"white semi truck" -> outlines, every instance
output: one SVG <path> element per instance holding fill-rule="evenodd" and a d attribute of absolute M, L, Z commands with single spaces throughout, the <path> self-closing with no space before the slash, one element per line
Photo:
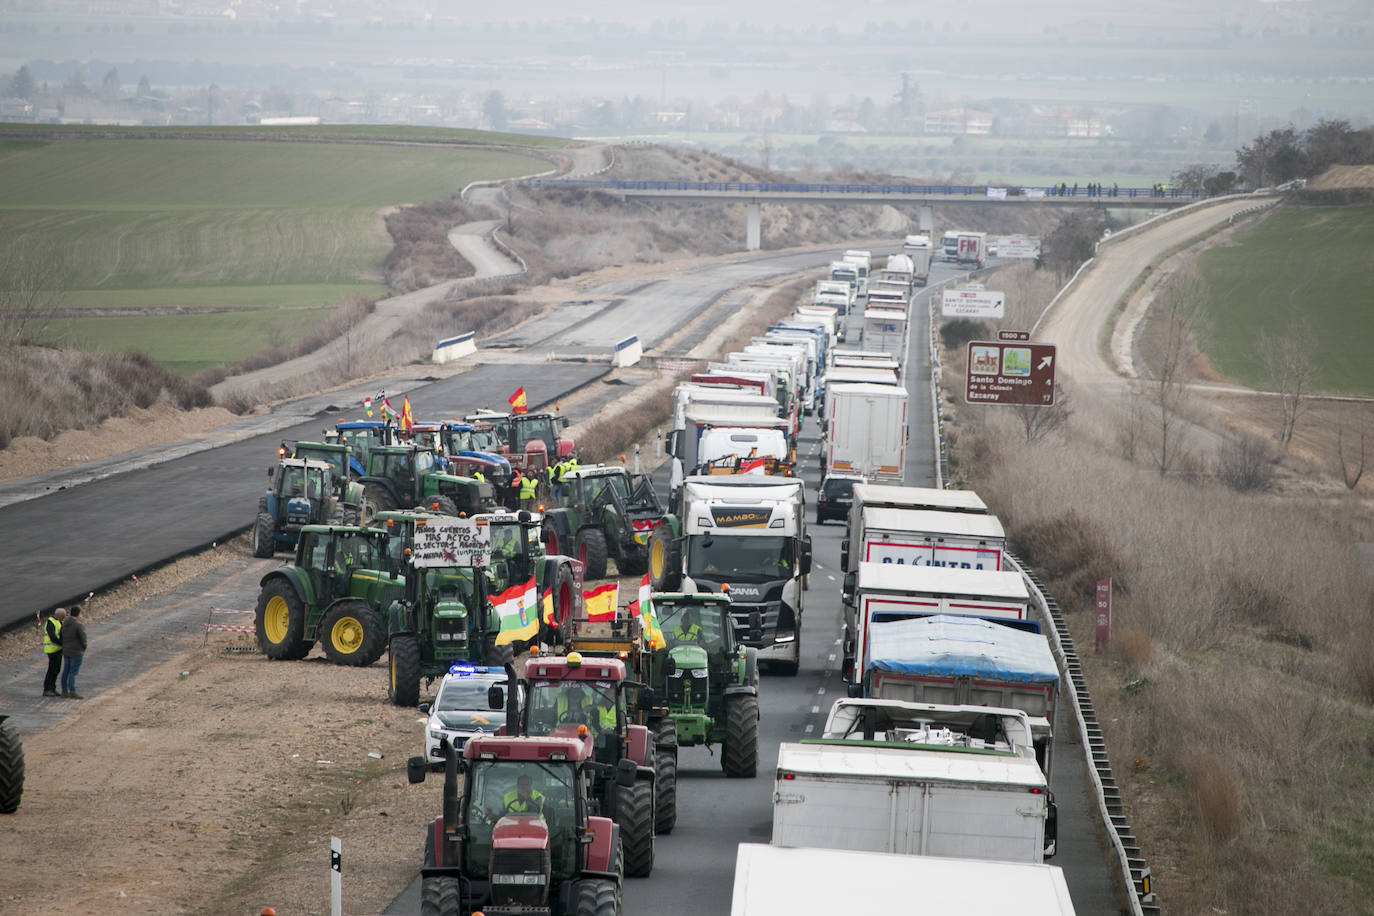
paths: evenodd
<path fill-rule="evenodd" d="M 883 914 L 896 913 L 953 914 L 977 916 L 1074 916 L 1075 912 L 1062 870 L 1054 865 L 900 855 L 895 854 L 743 843 L 738 845 L 730 916 L 835 916 L 839 914 Z"/>
<path fill-rule="evenodd" d="M 975 268 L 982 268 L 985 263 L 987 249 L 986 232 L 960 232 L 957 237 L 957 252 L 956 261 L 961 266 Z"/>
<path fill-rule="evenodd" d="M 658 545 L 650 548 L 650 576 L 655 591 L 718 592 L 726 585 L 732 598 L 731 612 L 742 641 L 758 649 L 759 662 L 774 663 L 782 673 L 792 675 L 799 669 L 805 577 L 811 568 L 811 542 L 806 531 L 804 485 L 800 478 L 747 475 L 686 477 L 671 512 L 653 532 Z"/>
<path fill-rule="evenodd" d="M 913 268 L 913 285 L 923 287 L 927 285 L 933 252 L 930 237 L 926 235 L 907 235 L 904 241 L 903 252 L 912 260 Z"/>
<path fill-rule="evenodd" d="M 827 423 L 821 472 L 859 474 L 868 479 L 900 484 L 904 478 L 907 425 L 908 392 L 901 385 L 840 383 L 826 386 Z"/>
<path fill-rule="evenodd" d="M 851 511 L 849 530 L 841 545 L 841 565 L 846 572 L 854 572 L 860 562 L 903 565 L 920 565 L 985 570 L 1002 570 L 1005 545 L 1005 532 L 999 520 L 992 515 L 919 509 L 891 508 L 881 505 L 861 504 L 856 500 L 869 494 L 859 493 Z"/>

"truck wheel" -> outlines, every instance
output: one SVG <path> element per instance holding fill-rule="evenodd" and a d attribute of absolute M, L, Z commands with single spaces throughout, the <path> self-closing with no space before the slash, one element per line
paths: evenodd
<path fill-rule="evenodd" d="M 8 814 L 16 811 L 20 804 L 23 790 L 25 774 L 25 764 L 22 745 L 18 732 L 10 725 L 3 722 L 4 716 L 0 716 L 0 813 Z"/>
<path fill-rule="evenodd" d="M 391 702 L 395 705 L 403 707 L 413 707 L 419 704 L 421 653 L 417 639 L 412 636 L 396 636 L 391 641 L 388 649 L 389 663 L 389 680 L 388 695 Z"/>
<path fill-rule="evenodd" d="M 361 519 L 363 524 L 370 524 L 379 512 L 398 509 L 399 507 L 389 489 L 376 483 L 365 483 L 361 512 Z"/>
<path fill-rule="evenodd" d="M 302 658 L 309 653 L 312 643 L 304 638 L 306 608 L 290 583 L 280 578 L 275 578 L 264 586 L 259 596 L 255 616 L 255 632 L 259 647 L 270 660 L 294 660 Z"/>
<path fill-rule="evenodd" d="M 577 882 L 573 894 L 571 916 L 620 916 L 622 910 L 618 904 L 614 882 L 601 879 L 585 879 Z"/>
<path fill-rule="evenodd" d="M 453 499 L 447 496 L 437 495 L 425 498 L 420 506 L 416 507 L 422 511 L 431 512 L 442 515 L 457 516 L 458 512 L 457 506 Z"/>
<path fill-rule="evenodd" d="M 275 552 L 275 536 L 276 522 L 272 515 L 260 511 L 256 518 L 253 530 L 252 545 L 252 553 L 255 558 L 270 558 Z"/>
<path fill-rule="evenodd" d="M 723 770 L 731 778 L 752 777 L 756 775 L 759 755 L 758 738 L 758 724 L 759 710 L 757 696 L 737 695 L 726 699 L 726 737 L 721 757 Z"/>
<path fill-rule="evenodd" d="M 676 820 L 676 782 L 678 759 L 676 743 L 670 748 L 660 744 L 655 752 L 655 831 L 659 834 L 669 834 L 673 830 Z"/>
<path fill-rule="evenodd" d="M 608 551 L 605 535 L 600 529 L 586 528 L 578 532 L 575 542 L 575 554 L 585 567 L 585 579 L 597 579 L 604 578 L 606 574 Z"/>
<path fill-rule="evenodd" d="M 630 877 L 646 877 L 651 874 L 654 863 L 654 791 L 650 779 L 637 780 L 632 787 L 617 787 L 615 818 L 620 827 L 625 864 L 625 876 Z"/>
<path fill-rule="evenodd" d="M 483 659 L 485 665 L 490 666 L 504 668 L 505 664 L 513 663 L 515 656 L 514 650 L 511 644 L 496 645 L 496 638 L 493 634 L 483 638 Z"/>
<path fill-rule="evenodd" d="M 386 634 L 377 619 L 377 615 L 364 603 L 356 601 L 344 601 L 335 606 L 325 617 L 321 624 L 321 641 L 326 655 L 333 664 L 361 667 L 365 667 L 377 661 L 385 650 Z"/>
<path fill-rule="evenodd" d="M 420 912 L 422 916 L 460 916 L 461 888 L 459 879 L 450 877 L 423 878 L 421 890 Z"/>
<path fill-rule="evenodd" d="M 680 585 L 681 572 L 680 567 L 681 563 L 672 534 L 671 528 L 666 525 L 660 525 L 654 529 L 650 540 L 648 562 L 652 590 L 658 591 L 675 591 Z"/>

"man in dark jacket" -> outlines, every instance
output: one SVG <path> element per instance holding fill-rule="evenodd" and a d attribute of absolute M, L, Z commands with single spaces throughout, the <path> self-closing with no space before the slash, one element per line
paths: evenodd
<path fill-rule="evenodd" d="M 83 624 L 80 619 L 81 605 L 76 605 L 69 609 L 68 616 L 62 627 L 62 652 L 65 662 L 61 675 L 62 697 L 82 699 L 81 695 L 76 692 L 75 683 L 87 646 L 87 635 Z"/>
<path fill-rule="evenodd" d="M 43 638 L 43 647 L 47 663 L 43 687 L 43 697 L 58 697 L 57 689 L 58 677 L 61 670 L 63 656 L 61 649 L 63 622 L 67 615 L 66 609 L 59 608 L 51 614 L 45 612 L 42 618 Z"/>

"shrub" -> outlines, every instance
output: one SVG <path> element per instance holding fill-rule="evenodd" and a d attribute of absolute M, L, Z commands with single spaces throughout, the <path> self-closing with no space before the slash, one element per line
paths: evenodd
<path fill-rule="evenodd" d="M 947 350 L 962 350 L 970 341 L 987 339 L 989 331 L 984 323 L 972 319 L 958 318 L 944 323 L 940 328 L 939 333 L 942 345 Z"/>
<path fill-rule="evenodd" d="M 591 422 L 577 436 L 577 450 L 581 461 L 588 463 L 602 462 L 619 463 L 621 454 L 627 452 L 657 427 L 663 425 L 666 417 L 670 415 L 673 399 L 673 388 L 667 387 L 644 396 L 634 406 Z"/>
<path fill-rule="evenodd" d="M 1118 639 L 1119 652 L 1123 660 L 1134 670 L 1139 670 L 1147 666 L 1155 660 L 1155 650 L 1150 636 L 1140 627 L 1132 625 L 1125 628 Z"/>
<path fill-rule="evenodd" d="M 1214 755 L 1208 754 L 1194 760 L 1187 768 L 1195 797 L 1199 819 L 1208 837 L 1215 842 L 1226 842 L 1239 835 L 1242 825 L 1242 818 L 1235 780 L 1229 769 Z"/>
<path fill-rule="evenodd" d="M 1273 485 L 1278 456 L 1265 440 L 1253 434 L 1242 434 L 1233 438 L 1224 438 L 1219 448 L 1217 464 L 1217 477 L 1236 492 L 1251 492 L 1268 490 Z"/>
<path fill-rule="evenodd" d="M 1094 599 L 1097 580 L 1112 576 L 1117 587 L 1124 587 L 1125 559 L 1119 555 L 1102 527 L 1071 509 L 1062 515 L 1021 525 L 1009 538 L 1009 546 L 1020 557 L 1042 573 L 1057 593 L 1087 602 Z"/>

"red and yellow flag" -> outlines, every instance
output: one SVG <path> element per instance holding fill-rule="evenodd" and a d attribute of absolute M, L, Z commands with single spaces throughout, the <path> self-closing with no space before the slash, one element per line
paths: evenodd
<path fill-rule="evenodd" d="M 414 429 L 414 421 L 411 407 L 407 393 L 403 397 L 403 405 L 400 417 L 400 423 L 403 429 L 408 433 L 413 433 Z"/>
<path fill-rule="evenodd" d="M 584 601 L 588 619 L 594 621 L 609 621 L 615 619 L 618 594 L 618 583 L 611 582 L 597 587 L 589 591 L 584 591 Z"/>
<path fill-rule="evenodd" d="M 541 598 L 542 618 L 545 623 L 551 626 L 554 624 L 554 606 L 553 595 L 551 587 L 546 587 L 542 594 Z"/>
<path fill-rule="evenodd" d="M 521 386 L 513 393 L 509 396 L 508 401 L 511 407 L 513 413 L 522 414 L 527 412 L 527 401 L 525 389 Z"/>

